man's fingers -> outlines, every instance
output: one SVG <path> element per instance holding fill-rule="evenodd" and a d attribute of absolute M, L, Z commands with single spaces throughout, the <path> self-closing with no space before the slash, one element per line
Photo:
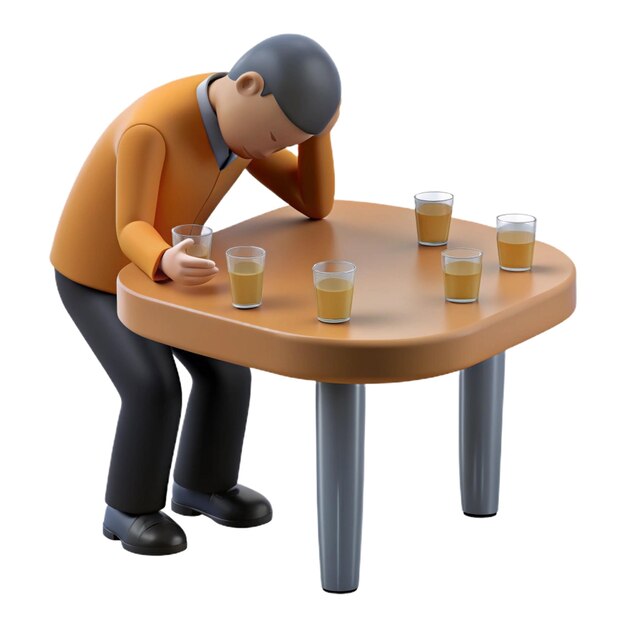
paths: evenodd
<path fill-rule="evenodd" d="M 196 286 L 201 285 L 207 282 L 212 279 L 215 274 L 212 274 L 208 276 L 194 277 L 182 277 L 176 282 L 178 282 L 186 286 Z"/>
<path fill-rule="evenodd" d="M 192 256 L 188 255 L 185 255 L 180 257 L 180 266 L 184 268 L 202 268 L 209 269 L 215 267 L 215 262 L 211 260 Z"/>
<path fill-rule="evenodd" d="M 322 135 L 327 133 L 330 132 L 336 123 L 339 117 L 340 112 L 340 108 L 339 105 L 335 113 L 331 119 L 321 133 Z"/>
<path fill-rule="evenodd" d="M 181 275 L 184 276 L 194 277 L 211 276 L 218 273 L 219 269 L 215 267 L 209 268 L 186 268 L 186 267 L 181 270 Z"/>
<path fill-rule="evenodd" d="M 189 238 L 183 240 L 174 246 L 173 247 L 172 249 L 177 251 L 182 249 L 183 250 L 188 247 L 192 245 L 193 245 L 194 241 L 193 239 Z"/>

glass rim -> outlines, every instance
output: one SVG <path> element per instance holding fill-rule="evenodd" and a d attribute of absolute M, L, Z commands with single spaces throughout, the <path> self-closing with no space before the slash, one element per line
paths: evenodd
<path fill-rule="evenodd" d="M 527 224 L 536 223 L 537 220 L 536 217 L 529 214 L 515 213 L 508 214 L 502 214 L 497 216 L 497 220 L 501 222 L 515 224 Z M 524 219 L 514 219 L 516 218 L 526 218 Z"/>
<path fill-rule="evenodd" d="M 443 202 L 452 201 L 454 197 L 452 193 L 448 192 L 440 191 L 423 191 L 425 192 L 420 192 L 414 195 L 414 199 L 423 202 Z M 427 194 L 431 194 L 435 195 L 438 194 L 445 197 L 440 198 L 436 199 L 430 198 L 423 198 L 419 196 L 426 196 Z"/>
<path fill-rule="evenodd" d="M 450 259 L 463 259 L 465 260 L 477 258 L 482 258 L 483 254 L 483 251 L 479 249 L 469 248 L 455 248 L 446 250 L 441 253 L 442 257 Z M 459 254 L 464 252 L 470 253 L 465 255 Z"/>
<path fill-rule="evenodd" d="M 172 228 L 172 233 L 180 235 L 185 235 L 187 233 L 182 233 L 177 230 L 180 228 L 199 227 L 204 231 L 196 235 L 186 235 L 188 236 L 203 236 L 208 235 L 213 233 L 212 228 L 201 224 L 181 224 Z"/>
<path fill-rule="evenodd" d="M 232 258 L 244 259 L 255 258 L 262 258 L 266 256 L 266 252 L 264 249 L 257 246 L 248 246 L 245 245 L 241 246 L 235 246 L 228 248 L 225 252 L 226 256 Z M 252 251 L 257 251 L 256 253 L 245 255 L 238 254 L 233 251 L 244 249 Z"/>
<path fill-rule="evenodd" d="M 357 268 L 355 264 L 349 261 L 344 260 L 332 259 L 333 260 L 322 261 L 315 263 L 312 267 L 313 272 L 328 274 L 349 273 L 354 273 Z M 342 270 L 324 270 L 320 269 L 320 266 L 331 263 L 340 264 L 344 264 L 350 267 L 346 269 Z"/>

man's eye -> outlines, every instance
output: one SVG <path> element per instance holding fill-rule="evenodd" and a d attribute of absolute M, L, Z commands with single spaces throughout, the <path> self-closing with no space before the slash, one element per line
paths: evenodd
<path fill-rule="evenodd" d="M 270 130 L 270 136 L 272 140 L 272 141 L 276 142 L 277 140 L 273 133 Z"/>

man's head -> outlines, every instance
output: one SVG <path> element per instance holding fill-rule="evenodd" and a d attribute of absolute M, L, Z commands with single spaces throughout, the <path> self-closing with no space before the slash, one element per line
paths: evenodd
<path fill-rule="evenodd" d="M 341 95 L 339 74 L 331 58 L 319 44 L 304 36 L 287 34 L 269 38 L 256 45 L 239 59 L 227 76 L 212 84 L 211 88 L 215 87 L 215 93 L 210 93 L 212 103 L 216 109 L 221 130 L 226 142 L 233 151 L 245 158 L 262 158 L 278 150 L 304 141 L 312 136 L 327 132 L 337 118 Z"/>

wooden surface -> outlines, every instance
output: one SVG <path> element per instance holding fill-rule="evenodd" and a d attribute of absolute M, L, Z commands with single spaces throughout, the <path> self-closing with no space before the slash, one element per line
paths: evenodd
<path fill-rule="evenodd" d="M 355 202 L 337 201 L 331 214 L 324 220 L 312 221 L 286 206 L 214 234 L 212 256 L 221 270 L 217 277 L 202 287 L 186 288 L 171 283 L 154 283 L 132 263 L 118 274 L 118 313 L 123 323 L 139 334 L 166 344 L 247 366 L 298 378 L 343 383 L 372 383 L 420 379 L 466 368 L 544 331 L 566 319 L 575 309 L 575 267 L 568 257 L 551 246 L 536 242 L 533 271 L 517 273 L 499 271 L 495 228 L 453 218 L 448 247 L 472 247 L 484 250 L 483 272 L 478 303 L 456 304 L 444 302 L 441 254 L 445 247 L 428 248 L 417 245 L 414 209 Z M 348 323 L 333 325 L 318 322 L 311 267 L 315 262 L 333 259 L 348 259 L 357 265 L 352 318 Z M 258 245 L 267 251 L 262 307 L 240 311 L 232 307 L 224 250 L 235 245 Z"/>

